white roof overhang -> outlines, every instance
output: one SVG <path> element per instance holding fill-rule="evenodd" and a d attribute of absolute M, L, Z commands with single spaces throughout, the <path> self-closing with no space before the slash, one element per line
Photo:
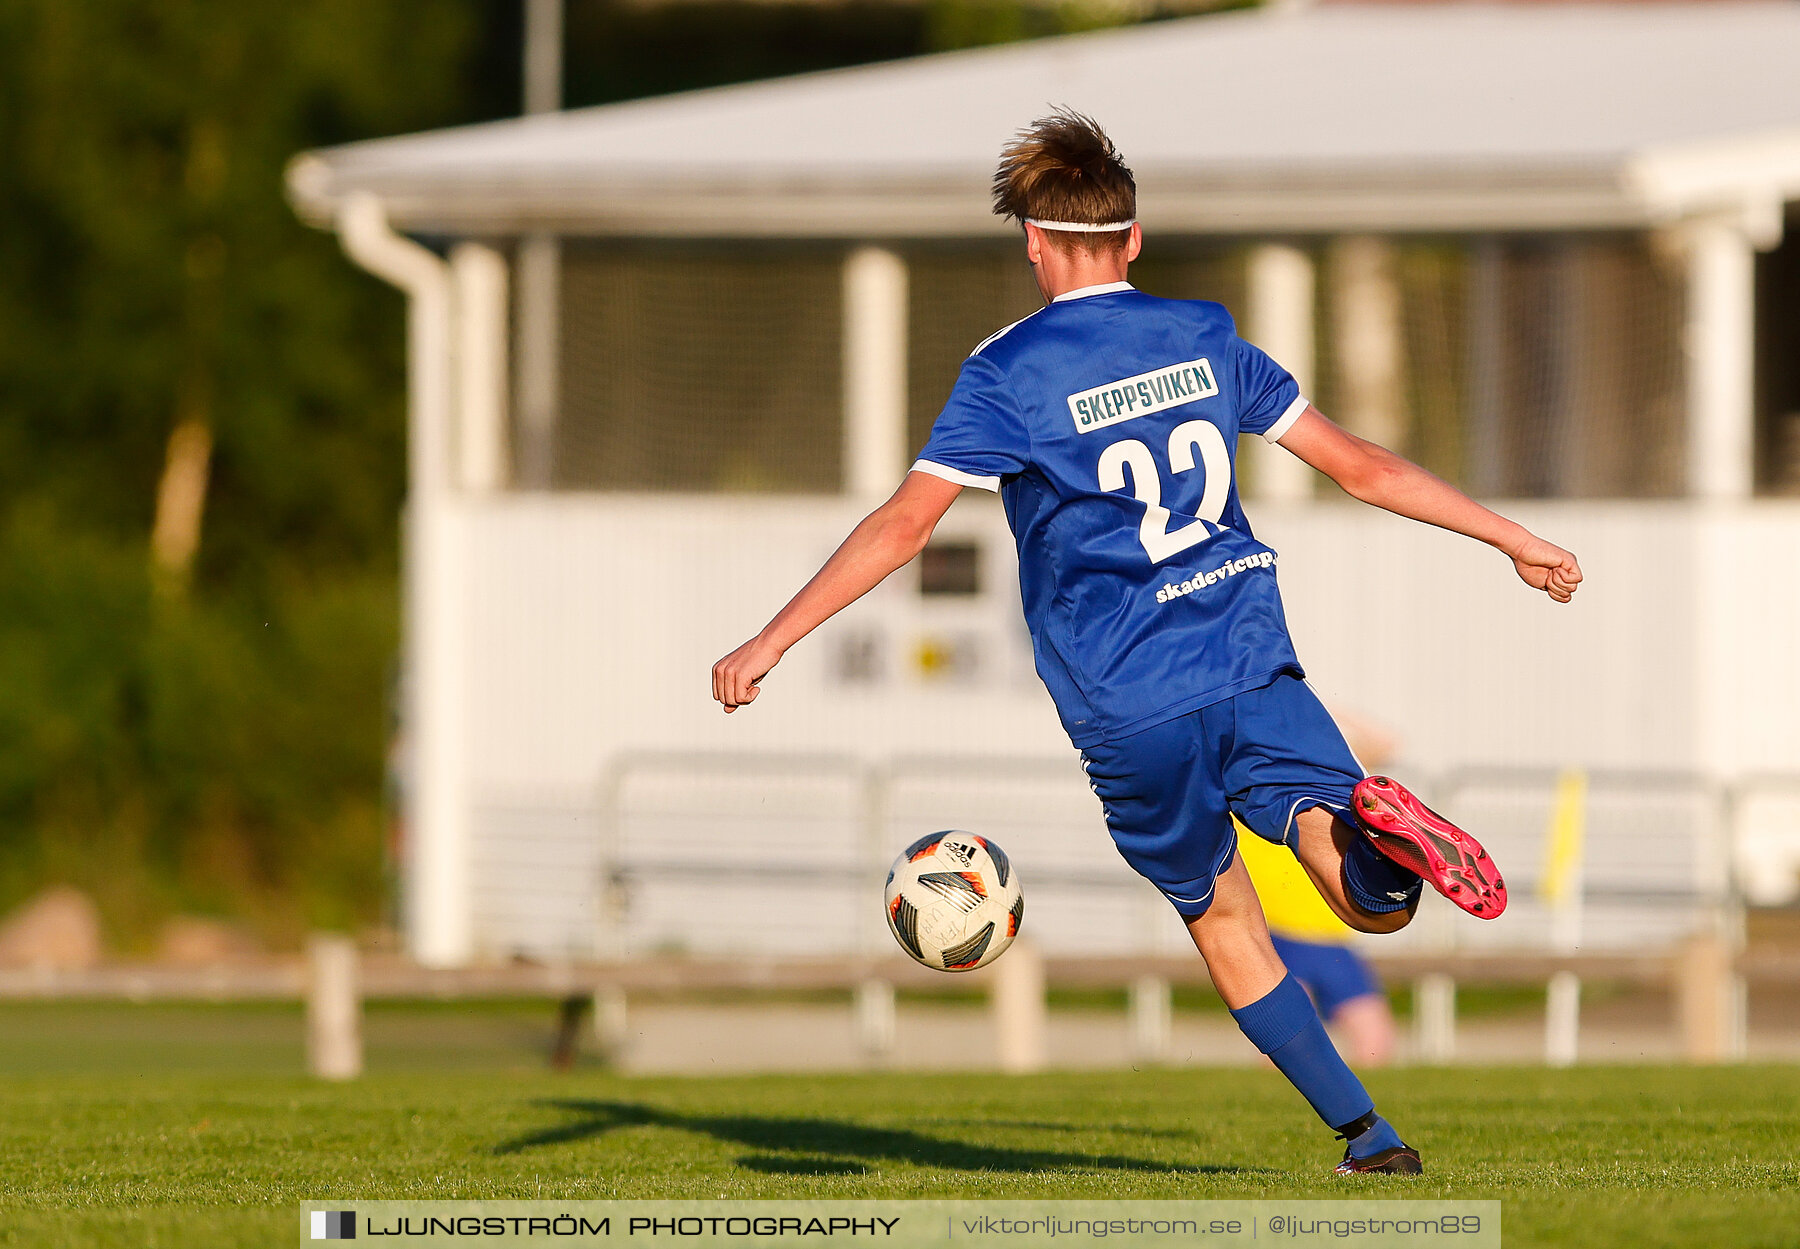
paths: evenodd
<path fill-rule="evenodd" d="M 1145 227 L 1158 232 L 1229 234 L 1350 230 L 1435 231 L 1639 228 L 1703 214 L 1736 213 L 1757 233 L 1779 232 L 1782 204 L 1800 195 L 1800 6 L 1785 0 L 1717 0 L 1713 3 L 1555 6 L 1347 7 L 1218 15 L 844 70 L 356 144 L 301 155 L 289 169 L 290 194 L 304 218 L 323 225 L 358 191 L 378 196 L 395 226 L 418 232 L 495 235 L 537 229 L 604 235 L 762 237 L 971 237 L 1007 230 L 987 209 L 987 185 L 1000 146 L 1023 124 L 1055 103 L 1088 111 L 1108 128 L 1137 174 Z"/>

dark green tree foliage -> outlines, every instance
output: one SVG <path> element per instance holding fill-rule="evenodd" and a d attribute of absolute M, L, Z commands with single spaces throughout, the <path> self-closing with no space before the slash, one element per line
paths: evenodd
<path fill-rule="evenodd" d="M 403 492 L 403 300 L 346 261 L 332 236 L 300 225 L 282 195 L 285 162 L 306 148 L 510 114 L 517 107 L 521 0 L 310 0 L 292 5 L 209 0 L 0 0 L 0 909 L 55 880 L 91 890 L 121 943 L 142 944 L 174 909 L 239 915 L 285 944 L 309 924 L 370 922 L 381 912 L 386 770 L 398 636 L 397 519 Z M 1014 0 L 932 0 L 910 5 L 569 0 L 567 97 L 573 106 L 1107 24 L 1121 12 Z M 153 576 L 150 538 L 171 432 L 185 422 L 212 435 L 198 556 L 182 577 Z"/>
<path fill-rule="evenodd" d="M 669 0 L 660 4 L 635 0 L 566 0 L 568 51 L 564 94 L 572 107 L 945 51 L 1064 34 L 1245 3 L 1241 0 L 983 0 L 849 0 L 842 2 L 755 0 Z"/>
<path fill-rule="evenodd" d="M 395 525 L 402 488 L 402 301 L 342 259 L 331 236 L 302 227 L 283 200 L 281 172 L 293 152 L 321 144 L 464 120 L 481 97 L 464 83 L 480 15 L 467 3 L 341 0 L 275 6 L 216 0 L 5 0 L 0 22 L 0 905 L 53 878 L 90 888 L 127 939 L 172 907 L 248 913 L 281 938 L 302 923 L 370 918 L 379 900 L 384 770 L 396 626 Z M 215 442 L 197 562 L 188 589 L 153 589 L 148 541 L 169 433 L 182 418 L 210 427 Z"/>

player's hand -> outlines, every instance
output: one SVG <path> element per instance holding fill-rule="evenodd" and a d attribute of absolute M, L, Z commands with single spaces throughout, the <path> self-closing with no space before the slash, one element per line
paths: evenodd
<path fill-rule="evenodd" d="M 759 637 L 750 640 L 717 662 L 712 668 L 713 696 L 727 714 L 755 700 L 760 691 L 758 683 L 780 660 L 783 653 Z"/>
<path fill-rule="evenodd" d="M 1576 559 L 1571 553 L 1535 536 L 1531 536 L 1511 555 L 1519 577 L 1533 588 L 1545 591 L 1554 601 L 1568 603 L 1583 577 Z"/>

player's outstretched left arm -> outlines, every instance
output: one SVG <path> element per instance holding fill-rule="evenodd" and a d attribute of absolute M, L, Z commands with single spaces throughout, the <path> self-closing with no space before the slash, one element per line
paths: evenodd
<path fill-rule="evenodd" d="M 1450 484 L 1387 449 L 1347 432 L 1310 406 L 1278 442 L 1359 500 L 1407 517 L 1457 532 L 1490 544 L 1511 558 L 1520 579 L 1560 603 L 1569 602 L 1583 577 L 1575 556 L 1469 498 Z"/>
<path fill-rule="evenodd" d="M 758 697 L 758 684 L 793 644 L 917 556 L 962 487 L 932 475 L 916 471 L 908 474 L 895 494 L 860 523 L 827 562 L 760 633 L 717 662 L 712 668 L 713 696 L 728 714 Z"/>

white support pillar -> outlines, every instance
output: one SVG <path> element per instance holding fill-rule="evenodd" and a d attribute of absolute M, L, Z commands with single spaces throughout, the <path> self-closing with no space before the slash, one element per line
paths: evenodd
<path fill-rule="evenodd" d="M 454 418 L 453 295 L 449 266 L 432 251 L 391 230 L 379 199 L 362 192 L 347 199 L 337 221 L 342 246 L 355 262 L 408 294 L 408 492 L 404 530 L 404 911 L 408 945 L 415 958 L 430 966 L 459 966 L 472 956 L 472 940 L 466 761 L 464 544 L 452 497 L 451 427 Z"/>
<path fill-rule="evenodd" d="M 1468 330 L 1468 450 L 1466 455 L 1471 491 L 1480 498 L 1505 495 L 1510 482 L 1505 441 L 1507 396 L 1506 349 L 1506 264 L 1504 248 L 1496 236 L 1477 238 L 1468 251 L 1469 276 L 1466 311 Z"/>
<path fill-rule="evenodd" d="M 846 493 L 873 503 L 886 498 L 898 486 L 905 470 L 907 429 L 908 277 L 904 259 L 891 249 L 861 245 L 846 257 L 843 284 L 844 346 L 843 482 Z"/>
<path fill-rule="evenodd" d="M 521 237 L 517 251 L 517 402 L 519 446 L 518 480 L 530 489 L 548 489 L 553 481 L 554 434 L 560 399 L 561 311 L 561 240 L 553 234 L 535 233 Z"/>
<path fill-rule="evenodd" d="M 1740 223 L 1721 219 L 1692 222 L 1683 227 L 1687 272 L 1685 344 L 1687 371 L 1689 489 L 1694 497 L 1715 500 L 1747 499 L 1753 491 L 1754 399 L 1754 243 Z"/>
<path fill-rule="evenodd" d="M 466 240 L 453 247 L 450 258 L 456 320 L 457 422 L 455 454 L 458 482 L 466 492 L 490 493 L 505 484 L 507 459 L 508 321 L 507 263 L 493 247 Z"/>
<path fill-rule="evenodd" d="M 1780 231 L 1746 213 L 1683 223 L 1673 235 L 1686 262 L 1685 349 L 1687 416 L 1687 489 L 1693 498 L 1717 504 L 1749 499 L 1754 491 L 1755 249 L 1779 241 Z M 1734 611 L 1742 600 L 1730 590 L 1731 567 L 1723 560 L 1701 559 L 1690 591 L 1696 614 L 1693 645 L 1700 673 L 1734 660 Z M 1702 680 L 1692 715 L 1698 767 L 1712 778 L 1726 779 L 1738 772 L 1740 755 L 1735 745 L 1743 728 L 1736 687 L 1726 681 Z M 1697 550 L 1712 551 L 1727 548 L 1733 540 L 1730 508 L 1703 508 L 1693 524 Z"/>
<path fill-rule="evenodd" d="M 1405 389 L 1405 352 L 1402 298 L 1393 243 L 1380 236 L 1347 236 L 1335 241 L 1331 249 L 1333 305 L 1332 330 L 1339 385 L 1331 416 L 1355 434 L 1393 449 L 1400 449 L 1409 425 Z"/>
<path fill-rule="evenodd" d="M 1302 394 L 1310 398 L 1315 379 L 1314 268 L 1310 254 L 1294 245 L 1269 243 L 1251 248 L 1247 262 L 1249 337 L 1294 376 Z M 1252 457 L 1252 484 L 1256 499 L 1294 503 L 1311 497 L 1315 472 L 1293 454 L 1255 438 L 1246 442 Z"/>

